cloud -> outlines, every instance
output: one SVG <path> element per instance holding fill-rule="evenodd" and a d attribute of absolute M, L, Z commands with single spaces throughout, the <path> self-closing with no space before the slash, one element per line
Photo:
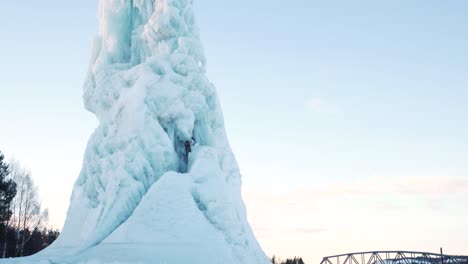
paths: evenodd
<path fill-rule="evenodd" d="M 243 196 L 247 206 L 249 219 L 256 234 L 263 239 L 286 236 L 293 237 L 311 236 L 316 237 L 321 236 L 323 232 L 334 231 L 340 224 L 328 222 L 332 219 L 341 219 L 343 210 L 351 209 L 353 217 L 359 218 L 362 209 L 370 210 L 378 215 L 381 212 L 391 212 L 396 213 L 408 210 L 408 204 L 412 204 L 411 209 L 423 210 L 427 212 L 445 210 L 446 200 L 450 195 L 463 194 L 468 195 L 468 177 L 429 176 L 431 177 L 415 176 L 411 177 L 393 178 L 376 177 L 365 179 L 342 181 L 328 184 L 291 189 L 280 192 L 270 189 L 251 189 L 247 188 L 243 190 Z M 356 211 L 349 207 L 349 201 L 356 201 Z"/>
<path fill-rule="evenodd" d="M 292 236 L 312 235 L 322 233 L 328 230 L 323 228 L 301 227 L 296 228 L 292 227 L 286 227 L 263 222 L 262 225 L 254 224 L 253 223 L 252 227 L 255 232 L 256 236 L 263 238 L 271 238 L 283 236 L 285 235 Z"/>
<path fill-rule="evenodd" d="M 277 208 L 314 207 L 318 201 L 329 198 L 361 196 L 388 195 L 402 195 L 425 196 L 428 198 L 435 199 L 440 196 L 461 193 L 468 193 L 468 177 L 429 176 L 431 177 L 414 176 L 416 177 L 391 178 L 377 177 L 373 178 L 336 182 L 320 186 L 310 186 L 291 190 L 283 192 L 275 192 L 271 190 L 259 190 L 245 189 L 243 195 L 250 205 L 257 206 L 272 204 Z"/>
<path fill-rule="evenodd" d="M 350 181 L 337 182 L 329 185 L 324 188 L 318 190 L 321 195 L 330 195 L 334 196 L 341 195 L 361 195 L 384 194 L 427 195 L 436 196 L 448 194 L 468 192 L 468 177 L 427 176 L 413 176 L 415 177 L 389 178 L 378 177 L 374 178 Z"/>
<path fill-rule="evenodd" d="M 295 231 L 299 233 L 309 234 L 320 233 L 327 231 L 325 230 L 327 229 L 319 228 L 297 228 Z"/>
<path fill-rule="evenodd" d="M 311 97 L 307 99 L 306 104 L 307 109 L 317 113 L 322 113 L 335 114 L 341 112 L 341 111 L 340 107 L 335 104 L 329 102 L 319 97 Z"/>

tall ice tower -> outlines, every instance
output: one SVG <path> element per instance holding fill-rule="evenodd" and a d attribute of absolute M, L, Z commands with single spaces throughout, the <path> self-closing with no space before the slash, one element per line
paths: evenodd
<path fill-rule="evenodd" d="M 74 187 L 66 222 L 59 238 L 51 247 L 35 256 L 23 259 L 21 263 L 44 261 L 43 263 L 179 263 L 265 264 L 269 262 L 255 238 L 247 221 L 245 208 L 241 195 L 241 177 L 237 163 L 228 143 L 225 131 L 222 112 L 214 86 L 208 80 L 205 73 L 205 59 L 195 23 L 192 0 L 100 0 L 99 13 L 100 29 L 94 43 L 90 68 L 84 87 L 84 106 L 98 117 L 99 125 L 89 140 L 81 173 Z"/>

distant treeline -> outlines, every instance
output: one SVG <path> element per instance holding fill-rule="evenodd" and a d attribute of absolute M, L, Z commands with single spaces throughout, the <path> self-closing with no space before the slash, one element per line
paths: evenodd
<path fill-rule="evenodd" d="M 4 156 L 0 151 L 0 258 L 16 257 L 27 256 L 35 253 L 43 249 L 52 243 L 59 236 L 59 231 L 47 228 L 48 218 L 48 209 L 43 210 L 40 201 L 37 187 L 35 184 L 29 171 L 20 166 L 18 162 L 14 162 L 6 163 Z"/>
<path fill-rule="evenodd" d="M 288 259 L 283 261 L 278 258 L 277 259 L 274 255 L 271 259 L 272 264 L 304 264 L 306 263 L 302 260 L 303 259 L 299 257 L 295 257 L 292 259 Z"/>
<path fill-rule="evenodd" d="M 40 229 L 37 228 L 31 231 L 27 230 L 17 230 L 13 228 L 8 228 L 7 235 L 5 254 L 5 258 L 15 257 L 19 257 L 17 245 L 22 245 L 22 238 L 24 232 L 25 237 L 29 238 L 24 244 L 22 248 L 22 256 L 28 256 L 36 253 L 44 249 L 54 242 L 60 233 L 56 230 Z M 1 238 L 3 246 L 5 239 L 4 234 Z M 18 241 L 18 237 L 21 239 Z M 3 254 L 3 248 L 2 251 Z"/>

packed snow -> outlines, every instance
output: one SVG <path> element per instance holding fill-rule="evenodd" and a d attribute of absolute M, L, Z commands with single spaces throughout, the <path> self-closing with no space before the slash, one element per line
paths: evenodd
<path fill-rule="evenodd" d="M 51 247 L 33 257 L 6 261 L 10 263 L 224 263 L 270 263 L 256 240 L 248 223 L 241 195 L 241 177 L 238 166 L 227 140 L 222 113 L 215 88 L 206 77 L 204 56 L 195 22 L 191 0 L 99 0 L 100 31 L 95 40 L 89 72 L 84 87 L 84 101 L 86 109 L 97 115 L 100 124 L 89 140 L 81 173 L 74 187 L 64 228 L 59 238 Z"/>

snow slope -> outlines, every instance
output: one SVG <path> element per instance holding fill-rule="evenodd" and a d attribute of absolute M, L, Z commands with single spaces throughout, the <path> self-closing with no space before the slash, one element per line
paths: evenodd
<path fill-rule="evenodd" d="M 99 120 L 99 125 L 89 140 L 81 173 L 74 187 L 64 228 L 58 240 L 48 249 L 32 257 L 19 260 L 10 260 L 9 263 L 150 263 L 246 263 L 270 263 L 255 239 L 247 220 L 245 209 L 241 196 L 241 178 L 237 164 L 226 137 L 222 113 L 214 87 L 205 76 L 205 60 L 194 19 L 191 0 L 100 0 L 100 31 L 95 41 L 89 73 L 84 88 L 84 100 L 86 109 L 94 113 Z M 186 142 L 190 142 L 192 151 L 187 158 Z"/>

